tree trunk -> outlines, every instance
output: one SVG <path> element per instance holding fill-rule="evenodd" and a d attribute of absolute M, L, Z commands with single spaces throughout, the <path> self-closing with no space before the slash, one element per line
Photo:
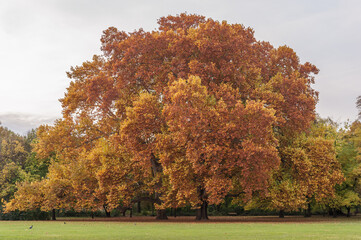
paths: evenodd
<path fill-rule="evenodd" d="M 106 217 L 111 217 L 111 214 L 109 210 L 108 212 L 106 205 L 103 205 L 104 210 L 106 215 Z"/>
<path fill-rule="evenodd" d="M 152 167 L 153 177 L 156 177 L 158 173 L 162 173 L 163 171 L 162 165 L 160 163 L 158 157 L 157 159 L 153 153 L 151 153 L 151 157 L 150 159 Z M 154 193 L 154 198 L 158 204 L 161 203 L 160 197 L 160 193 L 158 193 L 158 190 L 162 188 L 162 184 L 161 181 L 158 181 L 155 186 L 157 190 Z M 167 220 L 166 210 L 164 209 L 159 209 L 161 210 L 157 210 L 156 217 L 157 220 Z M 154 217 L 154 204 L 153 202 L 152 214 Z"/>
<path fill-rule="evenodd" d="M 347 217 L 348 217 L 352 216 L 350 214 L 350 210 L 351 208 L 350 207 L 346 207 L 347 211 Z"/>
<path fill-rule="evenodd" d="M 127 209 L 124 209 L 122 212 L 124 218 L 126 215 L 126 213 Z"/>
<path fill-rule="evenodd" d="M 309 208 L 305 209 L 305 212 L 304 217 L 311 217 L 312 213 L 311 212 L 311 205 L 312 204 L 308 203 L 308 207 Z"/>
<path fill-rule="evenodd" d="M 337 213 L 336 208 L 333 208 L 333 217 L 336 218 L 337 217 Z"/>
<path fill-rule="evenodd" d="M 196 221 L 197 220 L 209 220 L 207 211 L 208 205 L 207 201 L 203 200 L 201 207 L 202 208 L 197 209 Z"/>
<path fill-rule="evenodd" d="M 330 208 L 329 206 L 328 211 L 329 216 L 333 216 L 333 208 Z"/>
<path fill-rule="evenodd" d="M 137 204 L 137 212 L 140 213 L 141 213 L 141 201 L 138 201 Z"/>
<path fill-rule="evenodd" d="M 177 208 L 174 208 L 174 216 L 176 219 L 177 215 Z"/>
<path fill-rule="evenodd" d="M 56 218 L 56 210 L 54 209 L 52 209 L 52 220 L 54 220 L 55 222 Z"/>
<path fill-rule="evenodd" d="M 130 218 L 132 218 L 133 210 L 131 207 L 130 212 Z"/>
<path fill-rule="evenodd" d="M 109 218 L 111 217 L 111 213 L 109 211 L 105 210 L 106 217 Z"/>
<path fill-rule="evenodd" d="M 92 210 L 91 214 L 91 218 L 94 219 L 94 212 Z"/>
<path fill-rule="evenodd" d="M 285 217 L 284 212 L 284 210 L 280 210 L 279 213 L 279 218 L 284 218 Z"/>
<path fill-rule="evenodd" d="M 157 209 L 157 214 L 156 219 L 159 220 L 168 220 L 168 218 L 166 214 L 166 210 L 164 209 L 159 209 L 158 211 Z"/>
<path fill-rule="evenodd" d="M 199 194 L 199 200 L 201 201 L 201 205 L 199 209 L 197 209 L 196 218 L 196 220 L 208 220 L 208 215 L 207 211 L 208 207 L 207 195 L 205 189 L 203 187 L 199 186 L 197 189 Z"/>

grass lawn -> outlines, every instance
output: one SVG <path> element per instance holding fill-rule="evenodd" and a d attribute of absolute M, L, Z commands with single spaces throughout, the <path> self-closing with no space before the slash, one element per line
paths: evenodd
<path fill-rule="evenodd" d="M 361 239 L 361 221 L 358 219 L 345 221 L 341 219 L 339 221 L 323 222 L 288 222 L 266 223 L 232 222 L 228 223 L 214 222 L 209 223 L 205 222 L 196 223 L 192 222 L 111 222 L 89 221 L 85 222 L 73 221 L 68 221 L 65 225 L 63 221 L 0 221 L 0 239 L 88 239 L 160 239 L 235 239 Z M 28 228 L 33 225 L 32 229 Z"/>

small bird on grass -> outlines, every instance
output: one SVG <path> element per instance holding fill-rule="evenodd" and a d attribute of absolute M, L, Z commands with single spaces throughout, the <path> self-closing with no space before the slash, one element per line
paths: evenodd
<path fill-rule="evenodd" d="M 63 223 L 66 224 L 66 222 Z"/>
<path fill-rule="evenodd" d="M 32 225 L 28 228 L 31 229 L 33 228 L 33 225 Z"/>

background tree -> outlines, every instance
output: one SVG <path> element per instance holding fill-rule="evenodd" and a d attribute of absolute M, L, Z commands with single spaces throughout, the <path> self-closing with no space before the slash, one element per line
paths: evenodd
<path fill-rule="evenodd" d="M 314 201 L 320 204 L 325 204 L 329 201 L 336 198 L 335 191 L 335 187 L 343 182 L 344 179 L 340 163 L 336 160 L 336 152 L 335 143 L 337 135 L 337 129 L 330 123 L 321 119 L 317 119 L 307 133 L 301 133 L 290 143 L 286 147 L 280 148 L 281 163 L 279 169 L 274 172 L 270 189 L 270 194 L 264 199 L 257 198 L 248 204 L 247 208 L 256 207 L 261 207 L 269 209 L 275 209 L 279 211 L 280 217 L 284 217 L 284 213 L 288 211 L 298 211 L 299 208 L 306 209 L 306 216 L 311 216 L 311 205 Z M 258 200 L 262 205 L 255 204 Z"/>
<path fill-rule="evenodd" d="M 36 137 L 35 130 L 30 130 L 24 137 L 16 134 L 4 127 L 0 126 L 0 199 L 0 217 L 8 218 L 2 214 L 2 208 L 4 203 L 10 200 L 21 185 L 20 182 L 24 181 L 27 183 L 35 180 L 39 180 L 46 175 L 49 163 L 47 159 L 38 159 L 36 155 L 32 150 L 32 146 L 33 142 Z M 17 216 L 10 216 L 10 218 L 17 218 Z"/>
<path fill-rule="evenodd" d="M 358 113 L 358 118 L 360 118 L 361 116 L 361 96 L 358 96 L 356 99 L 356 106 L 359 112 Z"/>
<path fill-rule="evenodd" d="M 13 195 L 16 190 L 16 183 L 24 180 L 28 177 L 24 169 L 26 160 L 28 153 L 25 149 L 25 143 L 24 138 L 1 126 L 0 127 L 0 190 L 0 202 L 9 200 Z"/>
<path fill-rule="evenodd" d="M 333 211 L 337 214 L 335 210 L 341 210 L 342 207 L 345 207 L 347 211 L 347 216 L 350 217 L 351 208 L 358 207 L 361 203 L 360 179 L 361 175 L 360 154 L 360 149 L 361 125 L 359 121 L 356 121 L 350 124 L 345 124 L 344 128 L 339 130 L 338 134 L 337 149 L 337 158 L 342 167 L 342 171 L 345 177 L 345 181 L 337 187 L 337 201 L 332 202 Z"/>

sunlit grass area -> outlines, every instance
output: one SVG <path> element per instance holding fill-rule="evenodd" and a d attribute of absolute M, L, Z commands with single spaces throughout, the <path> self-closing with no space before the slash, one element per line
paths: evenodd
<path fill-rule="evenodd" d="M 361 221 L 357 220 L 339 221 L 325 222 L 283 223 L 245 223 L 185 222 L 84 222 L 70 221 L 66 222 L 60 221 L 0 221 L 0 239 L 198 239 L 304 239 L 361 239 Z"/>

